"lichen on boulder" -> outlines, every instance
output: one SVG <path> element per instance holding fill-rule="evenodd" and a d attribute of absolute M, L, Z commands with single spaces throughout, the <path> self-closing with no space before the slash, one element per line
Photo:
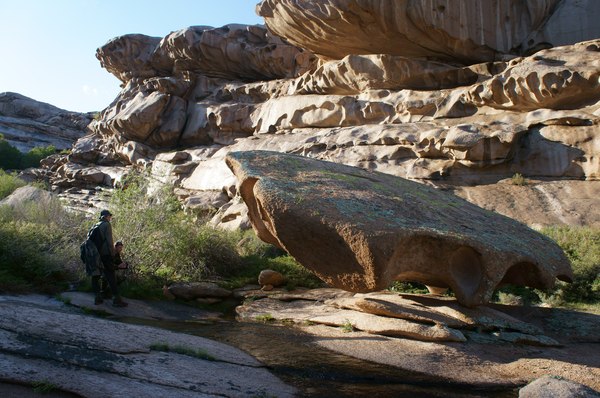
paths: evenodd
<path fill-rule="evenodd" d="M 366 292 L 384 289 L 397 280 L 418 282 L 437 288 L 450 287 L 462 305 L 475 306 L 487 303 L 497 287 L 507 283 L 542 288 L 552 288 L 556 278 L 570 282 L 573 276 L 569 262 L 560 247 L 550 239 L 514 220 L 481 208 L 449 193 L 394 176 L 299 156 L 267 151 L 248 151 L 228 153 L 226 162 L 238 179 L 240 193 L 249 209 L 249 217 L 259 238 L 282 248 L 331 286 L 354 292 Z"/>

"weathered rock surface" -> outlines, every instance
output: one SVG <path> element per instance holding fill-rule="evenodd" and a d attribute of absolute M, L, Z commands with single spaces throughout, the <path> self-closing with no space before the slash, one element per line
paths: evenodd
<path fill-rule="evenodd" d="M 0 201 L 0 206 L 6 205 L 12 207 L 20 206 L 28 203 L 35 202 L 41 204 L 46 208 L 50 207 L 53 201 L 57 201 L 57 197 L 48 191 L 29 185 L 18 188 L 5 198 Z"/>
<path fill-rule="evenodd" d="M 150 327 L 126 324 L 67 312 L 56 304 L 41 305 L 4 297 L 0 302 L 0 344 L 2 352 L 0 356 L 0 376 L 1 380 L 30 384 L 49 381 L 57 388 L 87 397 L 126 396 L 145 396 L 210 397 L 214 396 L 241 397 L 265 395 L 269 394 L 284 397 L 293 397 L 296 391 L 268 372 L 256 359 L 233 347 L 200 337 L 181 334 Z M 194 356 L 177 353 L 178 349 L 198 353 Z"/>
<path fill-rule="evenodd" d="M 598 315 L 581 313 L 559 309 L 498 305 L 469 309 L 461 306 L 451 297 L 414 295 L 383 292 L 355 295 L 336 289 L 313 289 L 308 291 L 278 292 L 246 291 L 247 296 L 257 298 L 256 294 L 263 294 L 262 298 L 247 301 L 237 309 L 239 317 L 245 321 L 264 322 L 268 319 L 294 325 L 314 337 L 317 345 L 344 354 L 408 370 L 417 370 L 453 382 L 472 382 L 476 380 L 478 385 L 523 385 L 546 374 L 551 374 L 583 384 L 594 389 L 600 389 L 600 365 L 595 346 L 600 339 L 597 327 Z M 466 336 L 466 342 L 423 341 L 418 335 L 408 336 L 396 331 L 395 337 L 384 336 L 366 325 L 364 331 L 359 328 L 364 312 L 356 310 L 343 312 L 344 319 L 330 322 L 341 303 L 358 302 L 366 299 L 375 300 L 391 312 L 376 316 L 385 322 L 392 318 L 405 318 L 407 314 L 415 315 L 418 309 L 422 318 L 407 320 L 414 325 L 443 325 Z"/>
<path fill-rule="evenodd" d="M 541 397 L 564 398 L 596 398 L 600 397 L 600 393 L 584 385 L 560 378 L 560 377 L 545 376 L 536 380 L 519 390 L 519 398 L 534 398 Z"/>
<path fill-rule="evenodd" d="M 45 147 L 51 145 L 60 150 L 70 149 L 74 142 L 86 134 L 88 125 L 93 119 L 92 113 L 82 113 L 66 111 L 46 103 L 40 102 L 16 93 L 6 92 L 0 94 L 0 132 L 11 145 L 23 152 L 27 152 L 35 147 Z"/>
<path fill-rule="evenodd" d="M 430 57 L 471 63 L 491 61 L 510 54 L 522 55 L 542 46 L 557 46 L 600 37 L 600 28 L 592 22 L 600 15 L 600 6 L 592 1 L 581 2 L 570 0 L 538 0 L 530 1 L 502 0 L 491 2 L 472 0 L 462 0 L 451 2 L 443 0 L 423 1 L 419 0 L 385 1 L 329 0 L 316 3 L 308 0 L 263 0 L 256 8 L 271 31 L 300 47 L 308 49 L 325 58 L 340 59 L 349 54 L 387 54 L 411 57 Z M 551 29 L 557 23 L 571 27 L 568 31 Z"/>
<path fill-rule="evenodd" d="M 46 166 L 52 170 L 41 174 L 50 179 L 56 191 L 74 202 L 78 192 L 66 193 L 73 186 L 81 191 L 81 201 L 91 200 L 87 192 L 117 185 L 116 170 L 125 175 L 133 166 L 151 170 L 153 182 L 174 185 L 184 207 L 203 215 L 216 213 L 212 224 L 232 229 L 249 227 L 246 207 L 237 199 L 232 176 L 223 161 L 229 151 L 266 150 L 297 154 L 377 171 L 440 186 L 488 208 L 530 224 L 596 225 L 600 217 L 600 191 L 595 183 L 600 169 L 598 149 L 600 114 L 598 39 L 581 42 L 599 36 L 595 17 L 600 11 L 599 2 L 556 0 L 478 2 L 465 0 L 453 4 L 442 0 L 363 2 L 334 0 L 319 2 L 263 1 L 259 7 L 272 33 L 284 28 L 283 38 L 296 28 L 302 33 L 289 38 L 290 43 L 306 43 L 310 34 L 345 35 L 338 41 L 314 40 L 316 45 L 337 51 L 315 62 L 310 45 L 298 49 L 259 26 L 189 27 L 160 39 L 130 34 L 116 39 L 97 51 L 102 64 L 124 82 L 121 94 L 90 126 L 94 134 L 79 141 L 69 157 Z M 526 187 L 510 187 L 505 182 L 518 172 L 532 182 Z M 347 45 L 363 48 L 366 37 L 369 51 L 353 51 Z M 95 168 L 99 165 L 116 168 L 109 173 Z M 316 18 L 310 24 L 302 23 L 306 17 Z M 377 39 L 379 34 L 392 34 L 384 40 Z M 581 194 L 565 194 L 577 187 Z M 504 61 L 486 62 L 499 56 Z M 471 21 L 460 29 L 460 21 Z"/>
<path fill-rule="evenodd" d="M 507 283 L 543 288 L 552 287 L 556 277 L 568 281 L 572 279 L 570 264 L 561 249 L 553 241 L 515 221 L 485 210 L 457 197 L 426 186 L 388 175 L 292 155 L 263 151 L 232 152 L 225 159 L 239 181 L 239 192 L 249 208 L 249 217 L 259 238 L 284 249 L 331 286 L 357 292 L 382 290 L 396 280 L 412 281 L 439 288 L 451 287 L 462 305 L 473 306 L 487 303 L 497 286 Z"/>
<path fill-rule="evenodd" d="M 261 271 L 258 277 L 258 282 L 262 287 L 270 285 L 272 289 L 272 287 L 278 287 L 283 285 L 286 281 L 284 275 L 278 272 L 273 270 L 266 269 Z"/>
<path fill-rule="evenodd" d="M 188 283 L 175 283 L 169 286 L 168 289 L 169 293 L 178 298 L 185 300 L 191 300 L 201 298 L 223 298 L 231 296 L 232 292 L 226 289 L 219 287 L 216 283 L 208 282 L 192 282 Z"/>
<path fill-rule="evenodd" d="M 262 26 L 253 26 L 232 24 L 217 28 L 202 26 L 194 26 L 170 33 L 164 39 L 137 34 L 131 34 L 114 38 L 97 50 L 96 56 L 104 67 L 122 81 L 126 83 L 135 78 L 146 78 L 160 76 L 172 76 L 191 71 L 198 72 L 211 77 L 250 81 L 291 77 L 301 73 L 310 67 L 313 61 L 312 55 L 293 46 L 272 35 Z M 155 79 L 155 88 L 169 90 L 183 87 L 178 79 Z M 190 87 L 191 81 L 186 86 Z"/>

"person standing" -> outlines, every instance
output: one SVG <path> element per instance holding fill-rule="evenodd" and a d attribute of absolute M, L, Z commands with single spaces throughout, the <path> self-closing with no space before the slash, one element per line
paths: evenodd
<path fill-rule="evenodd" d="M 102 210 L 101 212 L 96 234 L 93 241 L 98 250 L 103 267 L 102 275 L 92 275 L 92 287 L 95 294 L 95 305 L 103 304 L 103 297 L 101 291 L 100 277 L 104 277 L 108 283 L 113 296 L 113 306 L 118 307 L 124 307 L 128 305 L 119 294 L 115 274 L 114 262 L 115 250 L 113 242 L 112 227 L 110 223 L 113 216 L 109 210 Z"/>

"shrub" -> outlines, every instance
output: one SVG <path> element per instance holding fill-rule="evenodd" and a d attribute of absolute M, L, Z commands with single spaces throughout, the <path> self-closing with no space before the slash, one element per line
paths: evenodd
<path fill-rule="evenodd" d="M 116 215 L 113 220 L 114 239 L 123 238 L 126 252 L 125 257 L 131 262 L 132 278 L 142 279 L 155 278 L 160 285 L 173 281 L 181 281 L 198 280 L 224 271 L 231 267 L 238 267 L 240 260 L 235 247 L 237 242 L 233 234 L 218 230 L 196 221 L 181 210 L 180 205 L 172 193 L 172 188 L 168 187 L 155 191 L 152 195 L 148 195 L 148 180 L 142 175 L 132 175 L 125 182 L 123 190 L 115 191 L 111 200 L 111 212 Z"/>
<path fill-rule="evenodd" d="M 56 153 L 56 148 L 52 145 L 45 147 L 37 147 L 32 149 L 26 154 L 21 153 L 20 151 L 8 143 L 0 133 L 0 169 L 10 170 L 23 169 L 31 167 L 39 167 L 41 160 L 50 155 Z"/>
<path fill-rule="evenodd" d="M 20 179 L 14 174 L 5 172 L 4 170 L 0 169 L 0 200 L 8 196 L 18 188 L 27 184 L 24 181 Z"/>
<path fill-rule="evenodd" d="M 80 238 L 75 232 L 82 221 L 82 217 L 64 211 L 57 198 L 46 202 L 23 203 L 13 208 L 6 206 L 0 207 L 0 276 L 0 292 L 20 293 L 34 291 L 49 293 L 55 293 L 66 288 L 68 282 L 80 278 L 84 273 L 77 254 Z"/>
<path fill-rule="evenodd" d="M 0 135 L 0 168 L 5 170 L 18 169 L 21 161 L 22 153 L 17 149 L 12 146 L 6 141 L 2 135 Z"/>
<path fill-rule="evenodd" d="M 564 251 L 571 262 L 574 274 L 574 279 L 573 283 L 558 282 L 556 287 L 550 292 L 542 294 L 544 301 L 551 300 L 555 302 L 600 302 L 600 227 L 581 227 L 561 226 L 542 229 L 542 232 L 558 243 Z"/>
<path fill-rule="evenodd" d="M 32 149 L 26 154 L 22 155 L 19 165 L 19 169 L 24 169 L 32 167 L 36 167 L 36 168 L 40 166 L 40 161 L 45 158 L 57 152 L 56 148 L 51 145 L 46 147 L 37 147 Z"/>
<path fill-rule="evenodd" d="M 522 186 L 527 185 L 527 181 L 523 175 L 519 173 L 515 173 L 511 178 L 511 182 L 513 185 Z"/>

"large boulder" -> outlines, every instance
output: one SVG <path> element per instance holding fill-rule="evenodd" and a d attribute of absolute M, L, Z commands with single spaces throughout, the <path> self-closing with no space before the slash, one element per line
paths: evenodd
<path fill-rule="evenodd" d="M 548 238 L 511 219 L 483 209 L 455 196 L 427 186 L 384 174 L 298 156 L 265 151 L 231 152 L 225 159 L 240 183 L 238 190 L 249 209 L 249 217 L 259 238 L 284 249 L 331 286 L 355 292 L 365 292 L 385 289 L 395 280 L 415 281 L 437 288 L 451 287 L 461 305 L 476 306 L 488 302 L 497 287 L 507 283 L 542 288 L 553 287 L 556 277 L 569 282 L 573 276 L 569 261 L 558 245 Z"/>
<path fill-rule="evenodd" d="M 595 1 L 555 0 L 500 0 L 496 1 L 460 0 L 449 2 L 445 0 L 424 1 L 420 0 L 329 0 L 316 2 L 308 0 L 263 0 L 257 7 L 257 13 L 262 16 L 271 31 L 298 46 L 309 50 L 327 59 L 340 59 L 350 54 L 388 54 L 415 58 L 428 57 L 468 63 L 485 62 L 517 55 L 523 55 L 540 48 L 573 43 L 598 37 L 600 33 L 600 27 L 595 22 L 600 14 L 600 5 Z"/>

